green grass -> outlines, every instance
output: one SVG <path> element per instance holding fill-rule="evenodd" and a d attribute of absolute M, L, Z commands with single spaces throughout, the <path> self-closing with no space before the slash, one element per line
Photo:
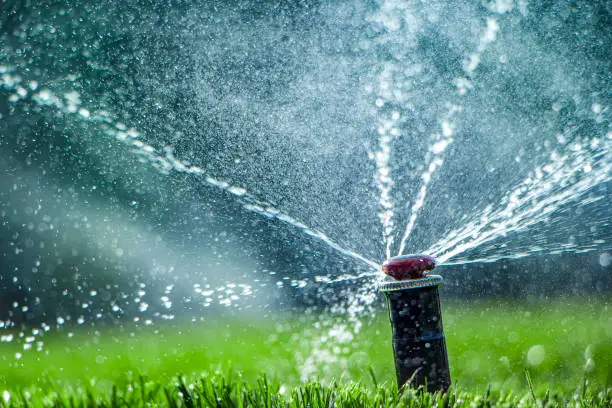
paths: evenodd
<path fill-rule="evenodd" d="M 81 404 L 108 406 L 143 406 L 147 404 L 176 406 L 329 406 L 331 400 L 337 406 L 544 406 L 572 405 L 601 407 L 612 406 L 612 315 L 608 301 L 600 299 L 592 302 L 564 301 L 528 303 L 443 303 L 445 331 L 454 386 L 446 396 L 409 391 L 400 396 L 395 390 L 389 322 L 383 314 L 364 320 L 364 325 L 354 339 L 345 343 L 329 340 L 330 329 L 344 322 L 342 317 L 328 320 L 328 324 L 315 326 L 317 319 L 306 315 L 276 316 L 264 319 L 251 316 L 226 320 L 135 327 L 128 324 L 115 329 L 73 328 L 69 339 L 68 329 L 45 336 L 42 351 L 23 351 L 20 343 L 2 343 L 0 350 L 0 406 L 5 403 L 3 391 L 11 396 L 9 404 L 37 406 L 44 405 L 70 406 Z M 336 361 L 307 360 L 315 347 L 325 352 L 316 354 Z M 301 369 L 310 364 L 315 383 L 306 382 Z M 15 359 L 17 351 L 23 356 Z"/>
<path fill-rule="evenodd" d="M 115 407 L 137 407 L 156 406 L 179 407 L 277 407 L 290 408 L 369 407 L 465 407 L 473 408 L 498 407 L 532 407 L 536 408 L 570 406 L 580 407 L 609 408 L 612 403 L 612 390 L 598 390 L 592 387 L 584 387 L 568 394 L 548 393 L 538 396 L 534 393 L 520 394 L 487 390 L 482 393 L 470 392 L 454 389 L 444 394 L 439 393 L 431 394 L 417 390 L 406 390 L 401 394 L 393 385 L 379 385 L 368 387 L 359 384 L 329 385 L 313 382 L 285 390 L 263 377 L 252 383 L 230 380 L 222 376 L 212 376 L 189 383 L 179 378 L 174 384 L 163 386 L 158 382 L 148 381 L 144 378 L 129 384 L 121 390 L 114 386 L 108 394 L 100 393 L 91 388 L 81 389 L 65 389 L 50 392 L 46 395 L 31 395 L 26 391 L 12 396 L 8 403 L 0 402 L 0 406 Z"/>

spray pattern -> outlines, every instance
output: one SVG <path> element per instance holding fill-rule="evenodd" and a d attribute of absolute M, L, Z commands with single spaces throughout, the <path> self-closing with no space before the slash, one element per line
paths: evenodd
<path fill-rule="evenodd" d="M 443 164 L 442 154 L 454 140 L 453 137 L 454 131 L 452 121 L 445 119 L 442 123 L 442 133 L 437 133 L 432 136 L 430 146 L 425 158 L 425 170 L 420 177 L 422 183 L 416 198 L 411 208 L 411 214 L 402 238 L 398 255 L 402 255 L 405 249 L 406 243 L 415 225 L 419 213 L 425 203 L 428 187 L 434 174 Z M 459 107 L 454 106 L 448 111 L 451 117 L 461 109 Z"/>
<path fill-rule="evenodd" d="M 429 185 L 434 175 L 444 163 L 443 154 L 454 140 L 453 136 L 456 128 L 455 117 L 462 109 L 461 105 L 450 104 L 444 118 L 441 122 L 441 132 L 433 134 L 430 139 L 429 148 L 424 161 L 424 171 L 421 176 L 421 186 L 414 202 L 410 208 L 410 216 L 400 243 L 398 255 L 404 254 L 407 242 L 413 230 L 420 212 L 424 205 Z M 455 86 L 459 97 L 466 95 L 473 85 L 470 79 L 480 63 L 480 58 L 490 44 L 496 40 L 499 30 L 499 25 L 495 18 L 488 18 L 486 28 L 480 39 L 476 50 L 464 62 L 463 68 L 466 76 L 455 79 Z"/>
<path fill-rule="evenodd" d="M 522 231 L 536 224 L 546 222 L 551 214 L 563 204 L 575 200 L 591 191 L 594 186 L 610 181 L 612 131 L 600 138 L 584 139 L 568 146 L 569 154 L 552 152 L 549 163 L 538 167 L 495 207 L 491 205 L 485 208 L 480 217 L 453 231 L 427 251 L 446 264 L 470 262 L 486 262 L 499 259 L 499 255 L 489 258 L 461 258 L 460 254 L 477 247 L 486 249 L 494 240 L 510 232 Z M 194 175 L 210 186 L 226 192 L 233 197 L 247 210 L 290 225 L 346 255 L 363 262 L 373 271 L 355 275 L 345 275 L 335 278 L 317 277 L 316 282 L 331 283 L 379 276 L 380 265 L 340 245 L 321 232 L 284 213 L 242 188 L 205 174 L 201 168 L 182 161 L 175 156 L 171 147 L 159 149 L 143 141 L 139 132 L 113 119 L 110 113 L 102 110 L 90 111 L 81 103 L 79 94 L 73 91 L 60 95 L 40 86 L 36 81 L 25 82 L 6 67 L 0 67 L 0 85 L 10 92 L 9 102 L 16 103 L 30 99 L 40 106 L 55 109 L 57 115 L 72 115 L 76 120 L 97 123 L 106 134 L 127 146 L 132 152 L 164 174 L 176 172 Z M 392 198 L 393 182 L 391 175 L 391 166 L 393 141 L 402 136 L 400 126 L 403 119 L 400 109 L 387 110 L 384 106 L 404 106 L 408 96 L 393 84 L 393 67 L 387 66 L 380 77 L 378 95 L 376 101 L 378 142 L 377 149 L 371 156 L 377 165 L 374 180 L 379 196 L 378 218 L 382 224 L 386 256 L 390 257 L 394 239 L 394 206 Z M 330 350 L 328 340 L 333 339 L 340 345 L 350 344 L 353 334 L 359 331 L 361 323 L 358 316 L 369 310 L 375 299 L 374 283 L 370 278 L 349 297 L 348 306 L 338 304 L 331 311 L 346 315 L 351 325 L 321 322 L 328 327 L 326 337 L 315 336 L 312 354 L 306 358 L 303 374 L 307 375 L 310 367 L 330 359 L 337 359 L 343 348 Z M 440 122 L 440 129 L 431 135 L 428 150 L 425 157 L 420 189 L 410 210 L 410 216 L 400 244 L 399 254 L 403 253 L 425 201 L 430 183 L 443 164 L 443 156 L 453 142 L 456 128 L 455 116 L 462 108 L 455 104 L 449 104 L 447 112 Z M 386 30 L 411 32 L 419 30 L 421 22 L 410 12 L 410 3 L 403 1 L 383 1 L 371 21 L 383 25 Z M 463 62 L 464 76 L 454 80 L 458 96 L 464 95 L 473 87 L 472 78 L 476 72 L 483 54 L 500 32 L 496 18 L 489 18 L 484 32 L 475 51 Z M 570 250 L 577 251 L 590 250 L 596 243 L 587 245 L 569 244 L 557 245 L 560 251 Z M 510 2 L 498 0 L 490 10 L 501 13 L 508 11 Z M 517 254 L 508 252 L 507 257 L 523 257 L 530 252 L 548 249 L 543 245 Z M 594 196 L 582 201 L 581 205 L 601 200 L 604 196 Z M 209 290 L 201 291 L 197 293 L 209 296 Z"/>
<path fill-rule="evenodd" d="M 552 249 L 558 252 L 580 252 L 592 250 L 605 242 L 600 240 L 589 244 L 572 243 L 549 245 L 535 245 L 519 251 L 515 249 L 505 253 L 502 251 L 494 256 L 481 258 L 465 258 L 457 256 L 475 248 L 492 249 L 485 246 L 499 238 L 514 232 L 523 231 L 535 225 L 547 222 L 550 216 L 563 205 L 580 199 L 579 205 L 583 206 L 604 199 L 603 195 L 594 195 L 586 199 L 581 198 L 599 185 L 612 180 L 612 130 L 601 137 L 580 138 L 570 143 L 565 142 L 567 137 L 559 135 L 560 147 L 551 152 L 547 163 L 539 166 L 533 171 L 496 205 L 488 205 L 477 219 L 465 223 L 462 227 L 452 231 L 427 251 L 444 264 L 457 264 L 469 262 L 490 262 L 503 258 L 521 258 L 536 252 Z"/>
<path fill-rule="evenodd" d="M 391 176 L 392 144 L 394 140 L 401 137 L 401 126 L 404 120 L 401 115 L 401 111 L 409 101 L 410 96 L 411 82 L 404 62 L 400 63 L 396 61 L 383 63 L 377 78 L 375 105 L 377 120 L 378 147 L 376 151 L 370 154 L 370 158 L 375 161 L 376 169 L 374 176 L 375 185 L 378 191 L 378 202 L 379 206 L 378 217 L 382 225 L 382 232 L 386 259 L 390 259 L 394 238 L 395 225 L 394 220 L 395 212 L 392 196 L 393 180 Z M 402 40 L 403 45 L 409 48 L 409 43 L 413 40 L 421 25 L 421 21 L 417 17 L 411 3 L 405 1 L 385 0 L 379 6 L 378 11 L 367 18 L 380 33 L 389 33 L 390 35 L 383 34 L 375 41 L 384 46 L 393 42 L 398 32 L 408 33 Z M 414 66 L 414 70 L 418 71 L 418 67 Z"/>
<path fill-rule="evenodd" d="M 9 68 L 2 66 L 0 70 L 0 86 L 13 93 L 9 96 L 10 103 L 17 103 L 26 99 L 30 99 L 40 106 L 54 109 L 55 113 L 61 115 L 72 115 L 76 120 L 100 124 L 105 134 L 115 139 L 130 148 L 133 153 L 162 173 L 167 174 L 174 172 L 189 174 L 204 180 L 210 186 L 225 191 L 234 197 L 247 210 L 269 218 L 277 219 L 298 229 L 315 239 L 320 240 L 338 252 L 364 263 L 373 269 L 379 269 L 379 264 L 366 258 L 354 251 L 345 248 L 328 237 L 325 233 L 310 227 L 293 217 L 282 212 L 269 203 L 259 199 L 243 188 L 204 174 L 204 170 L 197 166 L 191 165 L 175 157 L 171 147 L 165 147 L 161 151 L 153 146 L 142 141 L 140 132 L 134 128 L 128 128 L 125 124 L 115 121 L 110 113 L 103 110 L 91 111 L 82 105 L 79 94 L 75 90 L 59 96 L 47 88 L 43 88 L 34 80 L 22 86 L 22 77 L 11 73 Z"/>
<path fill-rule="evenodd" d="M 379 212 L 378 217 L 381 222 L 386 259 L 390 258 L 394 241 L 395 213 L 392 197 L 393 182 L 390 165 L 393 151 L 393 141 L 401 137 L 401 127 L 403 119 L 401 115 L 402 107 L 409 106 L 410 91 L 412 83 L 409 77 L 415 73 L 405 66 L 406 62 L 400 57 L 401 61 L 384 63 L 378 78 L 375 103 L 377 119 L 378 149 L 369 155 L 376 162 L 376 170 L 374 180 L 378 193 Z M 443 155 L 454 140 L 456 114 L 462 110 L 460 105 L 450 102 L 440 124 L 440 131 L 432 134 L 429 139 L 429 147 L 425 157 L 420 178 L 421 185 L 412 206 L 408 205 L 410 214 L 399 247 L 398 256 L 404 253 L 408 239 L 414 228 L 419 214 L 425 203 L 429 186 L 435 174 L 443 164 Z M 399 1 L 384 1 L 377 12 L 368 19 L 381 31 L 393 34 L 381 37 L 377 42 L 384 44 L 391 42 L 398 31 L 406 32 L 401 41 L 410 43 L 422 23 L 409 2 Z M 458 97 L 465 95 L 473 87 L 471 79 L 480 62 L 480 58 L 490 44 L 496 40 L 499 30 L 499 26 L 495 18 L 488 18 L 486 28 L 480 38 L 476 49 L 464 62 L 463 68 L 465 75 L 454 80 Z M 414 69 L 418 72 L 417 65 Z"/>

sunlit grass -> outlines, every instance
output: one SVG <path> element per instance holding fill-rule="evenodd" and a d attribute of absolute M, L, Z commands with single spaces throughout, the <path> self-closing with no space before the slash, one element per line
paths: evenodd
<path fill-rule="evenodd" d="M 448 392 L 431 394 L 417 390 L 406 389 L 400 392 L 390 384 L 366 386 L 357 383 L 324 385 L 315 381 L 289 388 L 270 381 L 264 376 L 251 383 L 218 375 L 202 377 L 191 382 L 178 378 L 168 384 L 147 380 L 144 376 L 119 388 L 114 385 L 108 394 L 97 391 L 92 387 L 78 388 L 63 387 L 44 394 L 22 390 L 18 393 L 3 392 L 0 407 L 52 406 L 61 407 L 212 407 L 225 408 L 257 407 L 276 408 L 385 407 L 467 407 L 474 408 L 497 407 L 520 407 L 533 408 L 574 406 L 584 408 L 608 408 L 612 403 L 612 389 L 599 389 L 585 384 L 569 393 L 549 392 L 538 394 L 533 391 L 517 393 L 487 389 L 483 392 L 468 391 L 455 387 Z"/>

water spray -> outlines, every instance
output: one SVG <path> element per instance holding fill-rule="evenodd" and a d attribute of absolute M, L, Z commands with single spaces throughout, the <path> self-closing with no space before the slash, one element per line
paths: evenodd
<path fill-rule="evenodd" d="M 444 333 L 442 323 L 440 302 L 438 288 L 443 280 L 441 276 L 426 274 L 435 268 L 436 262 L 433 257 L 426 255 L 410 255 L 391 258 L 382 264 L 383 272 L 391 278 L 384 281 L 378 287 L 386 295 L 389 308 L 389 314 L 392 327 L 392 338 L 398 387 L 411 386 L 415 387 L 424 386 L 428 392 L 445 391 L 450 387 L 451 381 Z"/>

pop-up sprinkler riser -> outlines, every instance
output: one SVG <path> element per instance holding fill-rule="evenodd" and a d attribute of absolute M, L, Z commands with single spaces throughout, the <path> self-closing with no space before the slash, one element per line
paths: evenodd
<path fill-rule="evenodd" d="M 398 387 L 408 385 L 414 387 L 425 386 L 428 392 L 446 391 L 451 383 L 445 339 L 442 322 L 438 288 L 442 281 L 442 276 L 426 274 L 435 267 L 435 259 L 426 255 L 408 255 L 389 259 L 382 266 L 384 272 L 391 278 L 380 284 L 379 288 L 387 297 L 392 328 L 392 338 Z"/>

